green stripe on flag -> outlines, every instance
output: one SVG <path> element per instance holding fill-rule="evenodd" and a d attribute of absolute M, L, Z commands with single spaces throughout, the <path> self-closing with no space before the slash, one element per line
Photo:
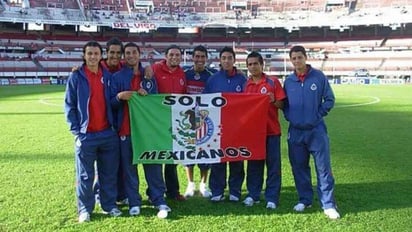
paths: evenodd
<path fill-rule="evenodd" d="M 134 156 L 133 157 L 133 163 L 174 163 L 173 159 L 163 160 L 169 156 L 169 153 L 159 152 L 160 151 L 170 151 L 173 147 L 171 133 L 171 107 L 162 103 L 164 99 L 164 94 L 141 96 L 134 94 L 128 103 L 129 105 L 132 144 Z M 151 151 L 144 150 L 143 144 L 147 147 L 151 147 L 155 149 Z"/>

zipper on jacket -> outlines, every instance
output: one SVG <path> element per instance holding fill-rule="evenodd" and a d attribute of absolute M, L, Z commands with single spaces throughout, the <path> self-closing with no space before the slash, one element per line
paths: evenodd
<path fill-rule="evenodd" d="M 89 91 L 88 92 L 88 96 L 89 94 L 87 101 L 87 119 L 86 128 L 86 132 L 87 134 L 87 130 L 90 119 L 89 109 L 90 97 L 91 97 L 90 86 L 89 79 L 88 81 L 87 76 L 84 76 L 84 77 L 86 80 L 87 87 Z"/>
<path fill-rule="evenodd" d="M 301 121 L 302 119 L 301 123 L 304 124 L 305 120 L 305 105 L 304 107 L 305 103 L 305 95 L 304 97 L 305 93 L 304 86 L 304 81 L 301 81 L 301 106 L 302 106 L 301 110 L 302 116 Z"/>

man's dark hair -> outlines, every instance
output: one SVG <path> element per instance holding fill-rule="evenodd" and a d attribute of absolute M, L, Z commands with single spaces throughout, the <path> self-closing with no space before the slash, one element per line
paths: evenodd
<path fill-rule="evenodd" d="M 248 59 L 251 58 L 258 58 L 259 63 L 262 65 L 264 64 L 263 58 L 261 54 L 255 51 L 253 51 L 249 54 L 248 55 L 246 59 L 246 65 L 248 65 Z"/>
<path fill-rule="evenodd" d="M 170 45 L 170 46 L 166 48 L 165 53 L 165 55 L 167 55 L 169 51 L 169 50 L 174 49 L 178 49 L 182 55 L 182 51 L 181 48 L 177 45 L 174 44 Z"/>
<path fill-rule="evenodd" d="M 142 53 L 140 52 L 140 48 L 137 44 L 133 42 L 128 42 L 130 43 L 127 43 L 124 47 L 123 53 L 125 53 L 125 49 L 128 47 L 134 47 L 138 49 L 136 50 L 140 53 L 138 54 Z"/>
<path fill-rule="evenodd" d="M 197 45 L 199 46 L 194 47 L 193 52 L 193 54 L 197 51 L 205 53 L 206 57 L 208 57 L 208 53 L 207 49 L 203 46 L 201 45 Z"/>
<path fill-rule="evenodd" d="M 290 50 L 289 53 L 289 57 L 291 57 L 291 54 L 294 52 L 302 52 L 302 53 L 306 58 L 307 56 L 306 51 L 304 47 L 299 45 L 295 45 L 297 46 L 293 46 Z"/>
<path fill-rule="evenodd" d="M 225 51 L 226 52 L 232 53 L 234 59 L 236 59 L 234 49 L 231 47 L 225 46 L 227 47 L 225 47 L 221 50 L 219 54 L 219 59 Z"/>
<path fill-rule="evenodd" d="M 97 41 L 91 40 L 93 41 L 88 41 L 83 47 L 83 56 L 84 56 L 86 52 L 86 48 L 89 47 L 98 47 L 102 55 L 103 51 L 102 47 Z M 85 59 L 83 57 L 83 62 L 86 63 Z"/>
<path fill-rule="evenodd" d="M 123 44 L 121 40 L 116 37 L 114 37 L 112 38 L 108 41 L 107 40 L 106 46 L 106 50 L 109 51 L 111 45 L 119 45 L 121 47 L 121 51 L 125 50 L 123 48 Z"/>

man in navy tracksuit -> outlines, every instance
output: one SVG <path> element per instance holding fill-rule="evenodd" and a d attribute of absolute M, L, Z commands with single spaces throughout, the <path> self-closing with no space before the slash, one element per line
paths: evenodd
<path fill-rule="evenodd" d="M 234 66 L 235 60 L 235 53 L 232 47 L 224 47 L 220 52 L 220 60 L 221 70 L 210 77 L 205 86 L 204 93 L 222 93 L 226 92 L 237 93 L 242 93 L 247 78 L 242 74 L 238 72 Z M 224 189 L 226 188 L 227 168 L 226 163 L 211 164 L 211 171 L 209 181 L 209 186 L 212 193 L 211 200 L 212 201 L 216 202 L 224 200 Z M 241 196 L 241 187 L 243 183 L 245 174 L 244 169 L 244 161 L 229 162 L 229 201 L 239 201 Z"/>
<path fill-rule="evenodd" d="M 131 139 L 131 133 L 128 101 L 135 92 L 141 95 L 153 94 L 157 93 L 157 86 L 154 78 L 148 79 L 143 78 L 144 70 L 140 64 L 140 48 L 134 43 L 129 43 L 124 46 L 124 54 L 126 62 L 125 66 L 118 72 L 113 75 L 113 79 L 111 87 L 111 104 L 116 113 L 116 125 L 120 139 L 120 161 L 123 168 L 122 181 L 124 183 L 126 195 L 129 205 L 129 214 L 134 217 L 140 213 L 141 199 L 139 192 L 139 179 L 136 165 L 133 164 L 133 155 Z M 158 164 L 143 164 L 146 180 L 148 184 L 148 195 L 152 203 L 161 210 L 161 208 L 168 208 L 164 199 L 165 185 L 162 175 L 162 165 Z M 167 211 L 163 213 L 167 215 Z"/>
<path fill-rule="evenodd" d="M 112 74 L 113 74 L 119 71 L 124 67 L 125 63 L 122 59 L 123 49 L 123 43 L 117 38 L 113 36 L 106 44 L 106 50 L 107 58 L 100 61 L 100 65 L 107 70 Z M 118 178 L 117 187 L 118 191 L 117 202 L 119 204 L 128 204 L 128 199 L 127 199 L 125 187 L 123 181 L 123 167 L 120 162 L 118 172 Z M 97 197 L 98 196 L 99 188 L 98 175 L 96 171 L 94 191 Z M 145 69 L 145 77 L 149 77 L 152 76 L 152 71 L 149 65 Z"/>
<path fill-rule="evenodd" d="M 203 45 L 199 45 L 194 47 L 192 57 L 193 65 L 184 69 L 186 79 L 187 83 L 187 94 L 201 94 L 205 87 L 206 83 L 210 76 L 217 72 L 218 70 L 207 67 L 207 63 L 208 51 Z M 200 172 L 200 176 L 199 191 L 203 197 L 209 198 L 211 195 L 210 191 L 207 188 L 207 184 L 206 184 L 210 167 L 210 164 L 198 164 Z M 188 180 L 188 184 L 185 192 L 184 197 L 192 197 L 195 191 L 194 174 L 194 165 L 185 165 L 186 175 Z"/>
<path fill-rule="evenodd" d="M 340 216 L 336 209 L 336 204 L 333 193 L 334 191 L 334 179 L 332 172 L 330 158 L 329 140 L 325 123 L 323 119 L 333 107 L 335 102 L 335 97 L 327 79 L 322 72 L 306 64 L 307 55 L 304 47 L 300 46 L 293 46 L 288 54 L 295 69 L 294 73 L 290 74 L 285 81 L 284 88 L 287 98 L 284 109 L 285 119 L 289 121 L 288 138 L 289 158 L 294 176 L 295 184 L 299 197 L 299 202 L 294 208 L 295 211 L 300 212 L 304 211 L 306 207 L 312 206 L 313 192 L 311 180 L 311 172 L 309 164 L 310 154 L 313 154 L 317 177 L 317 189 L 320 202 L 325 214 L 331 219 L 338 219 Z"/>
<path fill-rule="evenodd" d="M 89 41 L 83 48 L 84 63 L 80 69 L 72 72 L 67 82 L 65 100 L 65 115 L 71 131 L 75 137 L 76 184 L 76 193 L 79 217 L 78 219 L 80 223 L 90 221 L 90 215 L 94 209 L 95 201 L 93 186 L 95 172 L 94 167 L 94 163 L 96 160 L 99 175 L 100 189 L 100 200 L 102 209 L 111 215 L 116 217 L 122 215 L 116 206 L 117 186 L 117 173 L 119 161 L 119 147 L 118 139 L 113 124 L 113 117 L 110 102 L 110 82 L 111 74 L 101 67 L 99 63 L 102 57 L 102 49 L 99 43 L 95 41 Z"/>

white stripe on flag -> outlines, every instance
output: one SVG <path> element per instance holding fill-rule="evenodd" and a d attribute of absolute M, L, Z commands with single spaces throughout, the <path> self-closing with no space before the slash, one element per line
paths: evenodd
<path fill-rule="evenodd" d="M 220 139 L 221 129 L 221 108 L 213 106 L 214 105 L 209 104 L 208 107 L 200 107 L 201 114 L 203 118 L 207 113 L 207 117 L 201 119 L 203 124 L 201 131 L 202 135 L 197 141 L 197 151 L 204 150 L 212 150 L 210 149 L 216 150 L 220 148 L 221 143 Z M 221 93 L 211 94 L 202 95 L 202 102 L 208 103 L 213 101 L 211 100 L 217 97 L 221 97 Z M 218 157 L 213 159 L 203 160 L 207 163 L 212 163 L 220 162 L 220 158 Z"/>
<path fill-rule="evenodd" d="M 172 113 L 171 120 L 173 144 L 173 151 L 188 151 L 194 149 L 196 154 L 205 149 L 209 155 L 211 149 L 216 150 L 220 148 L 220 122 L 221 111 L 220 107 L 214 107 L 211 103 L 213 98 L 220 97 L 220 93 L 215 94 L 193 95 L 184 95 L 191 97 L 196 100 L 196 96 L 200 96 L 201 101 L 199 106 L 194 100 L 192 105 L 184 105 L 176 104 L 172 106 Z M 220 156 L 213 159 L 204 157 L 195 160 L 191 160 L 188 162 L 205 163 L 213 163 L 220 162 Z M 183 95 L 173 94 L 177 99 Z"/>

